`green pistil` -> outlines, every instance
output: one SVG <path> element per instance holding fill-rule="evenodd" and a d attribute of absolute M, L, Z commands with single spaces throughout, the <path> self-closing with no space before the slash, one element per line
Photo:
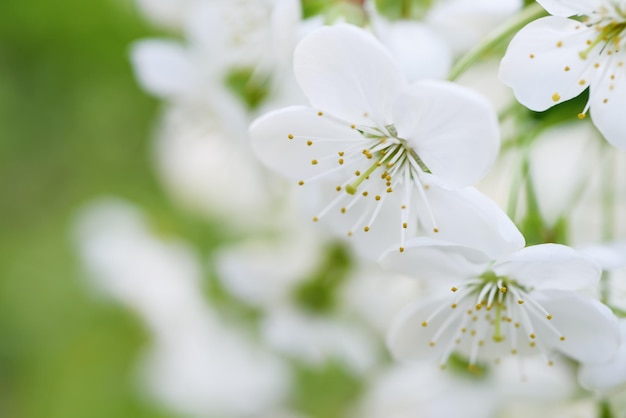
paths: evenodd
<path fill-rule="evenodd" d="M 494 331 L 493 340 L 496 342 L 500 342 L 504 340 L 504 338 L 501 333 L 502 311 L 502 303 L 497 303 L 495 307 L 495 318 Z"/>
<path fill-rule="evenodd" d="M 375 171 L 380 165 L 380 160 L 377 160 L 370 168 L 359 176 L 356 181 L 350 184 L 345 187 L 345 191 L 349 194 L 354 195 L 357 191 L 357 189 L 361 183 Z"/>

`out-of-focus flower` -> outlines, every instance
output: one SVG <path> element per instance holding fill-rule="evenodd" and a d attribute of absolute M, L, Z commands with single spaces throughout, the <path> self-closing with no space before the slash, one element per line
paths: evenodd
<path fill-rule="evenodd" d="M 262 321 L 261 330 L 264 341 L 268 346 L 284 355 L 296 359 L 315 367 L 319 367 L 331 361 L 342 365 L 353 374 L 363 375 L 374 367 L 379 360 L 378 344 L 370 333 L 356 322 L 342 319 L 339 315 L 314 315 L 303 310 L 283 306 L 272 310 Z"/>
<path fill-rule="evenodd" d="M 277 206 L 288 201 L 289 185 L 281 179 L 269 172 L 260 164 L 247 145 L 239 139 L 231 126 L 192 107 L 186 106 L 172 106 L 164 114 L 156 135 L 154 146 L 154 158 L 158 175 L 163 185 L 174 201 L 191 212 L 199 215 L 220 218 L 233 230 L 246 231 L 276 222 Z M 234 126 L 235 131 L 241 127 Z"/>
<path fill-rule="evenodd" d="M 382 259 L 383 266 L 423 278 L 451 290 L 448 295 L 427 298 L 403 311 L 388 336 L 388 346 L 397 358 L 432 359 L 443 366 L 454 351 L 468 357 L 470 368 L 482 359 L 496 362 L 505 356 L 541 354 L 548 363 L 552 363 L 554 353 L 559 352 L 583 363 L 600 363 L 609 360 L 616 352 L 619 342 L 616 318 L 608 308 L 595 300 L 577 293 L 598 283 L 601 269 L 590 260 L 568 247 L 555 244 L 537 245 L 521 249 L 499 259 L 494 260 L 476 250 L 439 242 L 426 238 L 417 238 L 408 244 L 404 258 L 391 251 Z"/>
<path fill-rule="evenodd" d="M 579 371 L 579 380 L 582 386 L 591 389 L 603 391 L 607 391 L 625 383 L 626 383 L 626 319 L 619 320 L 622 341 L 619 349 L 615 356 L 610 361 L 599 364 L 583 364 Z"/>
<path fill-rule="evenodd" d="M 170 40 L 149 39 L 136 42 L 132 47 L 131 56 L 138 81 L 148 92 L 170 101 L 194 103 L 235 124 L 242 122 L 230 119 L 238 113 L 244 113 L 262 106 L 266 100 L 278 98 L 284 93 L 294 101 L 292 94 L 300 95 L 289 81 L 291 71 L 289 67 L 300 20 L 300 3 L 295 0 L 268 1 L 250 0 L 217 0 L 205 2 L 195 2 L 185 10 L 184 28 L 188 44 Z"/>
<path fill-rule="evenodd" d="M 519 401 L 545 407 L 548 402 L 554 403 L 573 394 L 575 387 L 571 372 L 565 364 L 548 369 L 543 362 L 535 360 L 526 361 L 524 365 L 524 380 L 520 379 L 517 362 L 511 361 L 502 361 L 499 365 L 482 370 L 483 374 L 477 375 L 455 371 L 443 371 L 431 363 L 423 362 L 395 365 L 374 377 L 354 416 L 360 418 L 440 418 L 457 417 L 476 418 L 501 417 L 509 404 Z M 551 415 L 541 414 L 536 416 L 547 418 Z"/>
<path fill-rule="evenodd" d="M 163 240 L 152 233 L 141 213 L 129 204 L 114 201 L 95 204 L 89 207 L 80 215 L 77 232 L 82 258 L 98 288 L 135 311 L 152 331 L 154 342 L 143 363 L 143 376 L 145 385 L 160 401 L 183 414 L 196 417 L 216 416 L 231 417 L 270 416 L 281 406 L 289 391 L 289 374 L 284 362 L 257 346 L 246 336 L 237 332 L 236 328 L 223 324 L 216 312 L 204 302 L 200 285 L 202 272 L 199 262 L 191 250 L 180 242 Z"/>
<path fill-rule="evenodd" d="M 567 0 L 537 0 L 547 11 L 554 15 L 539 19 L 527 25 L 512 40 L 502 61 L 500 75 L 503 82 L 512 87 L 518 100 L 532 110 L 541 111 L 577 96 L 589 87 L 589 101 L 579 116 L 583 118 L 589 108 L 593 121 L 608 142 L 619 148 L 626 148 L 623 132 L 625 128 L 623 110 L 626 106 L 626 72 L 624 68 L 626 57 L 624 49 L 624 29 L 626 22 L 624 4 L 608 0 L 581 1 Z M 583 16 L 583 19 L 569 19 L 572 15 Z"/>
<path fill-rule="evenodd" d="M 480 248 L 491 254 L 505 252 L 520 245 L 522 238 L 516 228 L 495 204 L 468 186 L 482 177 L 492 165 L 499 149 L 497 121 L 494 113 L 485 99 L 468 89 L 444 82 L 420 82 L 409 86 L 389 54 L 371 34 L 350 25 L 320 28 L 308 36 L 297 46 L 294 65 L 296 78 L 313 107 L 290 107 L 272 112 L 256 120 L 250 128 L 252 144 L 261 160 L 269 167 L 306 185 L 317 180 L 324 180 L 335 197 L 321 207 L 313 219 L 333 218 L 341 231 L 368 241 L 366 233 L 376 229 L 379 218 L 394 217 L 397 234 L 395 239 L 385 229 L 385 237 L 377 236 L 374 244 L 384 248 L 399 240 L 401 252 L 406 234 L 415 234 L 420 224 L 426 234 Z"/>

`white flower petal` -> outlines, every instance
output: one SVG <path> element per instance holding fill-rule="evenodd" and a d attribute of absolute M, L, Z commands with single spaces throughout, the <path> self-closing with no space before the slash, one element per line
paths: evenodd
<path fill-rule="evenodd" d="M 497 275 L 510 277 L 523 285 L 531 288 L 544 289 L 579 290 L 593 286 L 600 280 L 601 268 L 591 260 L 570 247 L 557 244 L 542 244 L 524 248 L 494 265 L 493 270 Z"/>
<path fill-rule="evenodd" d="M 537 0 L 538 3 L 548 11 L 551 15 L 567 17 L 574 15 L 590 15 L 593 11 L 597 11 L 607 2 L 602 0 Z"/>
<path fill-rule="evenodd" d="M 252 146 L 263 163 L 282 174 L 294 179 L 305 179 L 331 170 L 338 166 L 339 153 L 363 140 L 363 137 L 356 129 L 314 109 L 301 106 L 293 106 L 271 112 L 257 119 L 250 127 L 250 137 Z M 308 140 L 316 141 L 311 146 L 307 145 Z"/>
<path fill-rule="evenodd" d="M 579 370 L 579 380 L 582 386 L 588 389 L 603 390 L 607 390 L 626 382 L 626 343 L 622 342 L 619 350 L 616 356 L 610 362 L 599 364 L 583 364 Z M 622 319 L 620 322 L 620 328 L 622 340 L 626 340 L 626 320 Z"/>
<path fill-rule="evenodd" d="M 169 98 L 186 94 L 192 91 L 193 86 L 197 85 L 197 75 L 188 53 L 182 45 L 176 42 L 161 40 L 143 40 L 133 44 L 131 48 L 131 58 L 138 82 L 147 91 L 161 98 Z"/>
<path fill-rule="evenodd" d="M 491 200 L 473 188 L 467 188 L 457 191 L 448 191 L 430 184 L 426 194 L 434 215 L 438 232 L 433 232 L 433 226 L 424 211 L 424 205 L 420 205 L 420 220 L 427 226 L 428 234 L 435 238 L 480 250 L 495 259 L 524 247 L 524 238 L 517 228 L 501 209 Z"/>
<path fill-rule="evenodd" d="M 545 325 L 548 321 L 534 323 L 539 341 L 583 363 L 599 364 L 611 360 L 618 350 L 620 341 L 618 321 L 614 314 L 605 306 L 595 300 L 574 292 L 558 290 L 542 290 L 533 292 L 533 298 L 549 312 L 552 318 L 549 322 L 561 335 L 557 335 Z M 559 338 L 563 336 L 563 341 Z"/>
<path fill-rule="evenodd" d="M 399 314 L 388 334 L 386 339 L 387 345 L 394 358 L 402 360 L 412 359 L 417 360 L 431 360 L 442 354 L 441 350 L 428 344 L 448 318 L 448 315 L 436 315 L 425 328 L 422 322 L 443 305 L 448 305 L 444 299 L 429 299 L 408 307 Z M 448 346 L 457 331 L 458 326 L 448 326 L 438 340 L 441 347 Z"/>
<path fill-rule="evenodd" d="M 448 187 L 457 188 L 469 186 L 484 176 L 492 166 L 497 156 L 499 148 L 499 133 L 497 117 L 489 102 L 482 96 L 468 88 L 444 81 L 422 81 L 413 85 L 393 103 L 394 123 L 400 137 L 406 139 L 411 147 L 415 150 L 432 172 L 436 176 Z"/>
<path fill-rule="evenodd" d="M 427 280 L 433 282 L 457 282 L 462 279 L 482 274 L 489 262 L 489 257 L 480 251 L 427 237 L 418 237 L 406 242 L 405 250 L 402 254 L 395 248 L 389 251 L 381 257 L 380 262 L 381 267 L 402 273 L 414 278 Z"/>
<path fill-rule="evenodd" d="M 351 123 L 373 125 L 372 121 L 382 127 L 392 123 L 391 114 L 391 104 L 396 94 L 404 88 L 406 83 L 401 72 L 386 49 L 369 33 L 354 26 L 342 24 L 332 27 L 323 27 L 316 30 L 303 39 L 296 48 L 294 59 L 294 70 L 297 81 L 313 107 L 319 108 L 345 119 Z"/>
<path fill-rule="evenodd" d="M 376 33 L 381 42 L 387 47 L 404 72 L 406 78 L 410 81 L 428 78 L 441 79 L 445 78 L 452 64 L 452 53 L 446 42 L 431 29 L 422 23 L 408 20 L 389 22 L 381 18 L 375 22 Z"/>
<path fill-rule="evenodd" d="M 609 143 L 621 149 L 626 149 L 626 137 L 624 133 L 626 130 L 626 118 L 624 118 L 624 109 L 626 109 L 626 72 L 624 68 L 626 64 L 626 55 L 623 53 L 613 55 L 601 64 L 607 67 L 605 71 L 599 74 L 591 87 L 590 94 L 591 118 L 598 129 Z M 603 70 L 599 67 L 598 71 Z"/>
<path fill-rule="evenodd" d="M 499 74 L 501 81 L 513 88 L 516 97 L 520 103 L 535 111 L 542 111 L 554 105 L 578 96 L 589 84 L 591 67 L 590 62 L 581 59 L 579 53 L 587 47 L 586 41 L 595 37 L 594 29 L 589 29 L 577 21 L 565 18 L 548 16 L 532 22 L 518 32 L 509 45 L 506 53 L 502 60 Z"/>

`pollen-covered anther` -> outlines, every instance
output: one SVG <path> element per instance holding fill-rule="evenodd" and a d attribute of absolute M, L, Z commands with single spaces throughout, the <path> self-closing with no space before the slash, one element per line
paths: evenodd
<path fill-rule="evenodd" d="M 458 304 L 454 303 L 452 305 L 451 303 L 451 308 L 454 309 L 458 306 L 456 305 Z"/>
<path fill-rule="evenodd" d="M 408 227 L 408 225 L 406 222 L 402 224 L 402 227 L 405 229 L 409 228 Z"/>
<path fill-rule="evenodd" d="M 368 196 L 368 192 L 367 191 L 363 191 L 365 192 L 362 192 L 362 196 L 367 197 Z"/>
<path fill-rule="evenodd" d="M 304 182 L 305 181 L 302 180 L 298 181 L 298 185 L 302 186 L 303 184 L 304 186 Z"/>
<path fill-rule="evenodd" d="M 521 305 L 525 302 L 522 300 L 518 300 L 517 303 Z"/>
<path fill-rule="evenodd" d="M 338 154 L 340 157 L 344 156 L 344 152 L 343 151 L 339 151 Z"/>
<path fill-rule="evenodd" d="M 378 201 L 382 198 L 378 195 L 376 197 L 375 195 L 375 200 Z"/>
<path fill-rule="evenodd" d="M 581 120 L 585 118 L 586 116 L 586 114 L 581 112 L 582 113 L 580 113 L 577 115 L 580 120 L 581 118 Z"/>
<path fill-rule="evenodd" d="M 399 252 L 402 252 L 400 253 L 404 252 L 405 248 L 403 247 L 399 247 Z"/>
<path fill-rule="evenodd" d="M 545 317 L 549 320 L 553 319 L 552 318 L 552 314 L 551 316 L 550 314 Z"/>
<path fill-rule="evenodd" d="M 365 226 L 364 228 L 364 232 L 368 232 L 370 230 L 369 226 Z"/>
<path fill-rule="evenodd" d="M 570 71 L 570 67 L 569 66 L 565 66 L 564 69 L 565 73 L 566 72 Z"/>
<path fill-rule="evenodd" d="M 313 142 L 314 141 L 308 140 L 307 139 L 307 144 L 308 146 L 312 146 Z"/>
<path fill-rule="evenodd" d="M 338 191 L 338 192 L 342 190 L 342 187 L 340 186 L 336 186 L 336 191 Z"/>
<path fill-rule="evenodd" d="M 529 336 L 531 339 L 535 339 L 536 337 L 537 336 L 533 333 L 532 332 Z"/>
<path fill-rule="evenodd" d="M 319 220 L 318 217 L 313 217 L 312 220 L 313 222 L 317 222 Z"/>
<path fill-rule="evenodd" d="M 344 207 L 341 208 L 341 213 L 344 214 L 346 213 L 346 208 Z"/>
<path fill-rule="evenodd" d="M 559 49 L 561 47 L 563 46 L 563 42 L 562 41 L 558 41 L 556 45 Z"/>
<path fill-rule="evenodd" d="M 433 228 L 433 232 L 436 233 L 440 232 L 439 231 L 439 229 L 437 228 Z"/>
<path fill-rule="evenodd" d="M 507 292 L 507 288 L 504 286 L 503 285 L 500 289 L 501 294 L 502 293 L 506 293 Z"/>
<path fill-rule="evenodd" d="M 430 341 L 429 344 L 430 347 L 434 347 L 435 346 L 435 342 L 434 341 Z"/>
<path fill-rule="evenodd" d="M 388 193 L 392 193 L 393 191 L 394 190 L 390 187 L 388 187 L 386 191 Z"/>
<path fill-rule="evenodd" d="M 560 339 L 560 341 L 565 341 L 565 336 L 561 336 Z"/>
<path fill-rule="evenodd" d="M 424 321 L 421 323 L 422 327 L 427 327 L 428 323 L 425 321 Z"/>
<path fill-rule="evenodd" d="M 579 81 L 579 85 L 581 85 L 581 86 L 586 84 L 586 80 L 582 79 Z"/>
<path fill-rule="evenodd" d="M 315 159 L 311 161 L 312 166 L 313 165 L 317 165 L 318 163 L 319 162 Z"/>
<path fill-rule="evenodd" d="M 529 53 L 529 57 L 530 59 L 534 59 L 535 57 L 535 55 L 531 53 L 530 55 Z"/>
<path fill-rule="evenodd" d="M 558 92 L 554 92 L 552 96 L 552 100 L 555 102 L 559 101 L 561 98 L 560 94 Z"/>
<path fill-rule="evenodd" d="M 339 164 L 342 165 L 344 164 L 344 159 L 340 158 L 338 161 Z"/>
<path fill-rule="evenodd" d="M 451 290 L 453 292 L 455 292 L 459 289 L 456 287 L 452 287 Z"/>
<path fill-rule="evenodd" d="M 323 116 L 323 112 L 319 111 L 318 110 L 318 114 L 317 112 L 318 116 Z"/>

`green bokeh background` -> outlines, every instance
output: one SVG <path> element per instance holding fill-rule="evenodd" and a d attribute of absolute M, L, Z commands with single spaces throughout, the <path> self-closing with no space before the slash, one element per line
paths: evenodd
<path fill-rule="evenodd" d="M 158 113 L 158 103 L 141 92 L 134 80 L 127 56 L 128 46 L 133 40 L 156 33 L 143 22 L 130 0 L 85 1 L 81 0 L 4 0 L 0 9 L 0 417 L 23 418 L 171 417 L 142 396 L 134 377 L 134 364 L 149 341 L 139 322 L 127 311 L 90 293 L 72 248 L 71 233 L 72 217 L 80 206 L 98 195 L 117 195 L 151 209 L 168 207 L 151 169 L 149 137 L 152 123 Z"/>
<path fill-rule="evenodd" d="M 136 364 L 151 341 L 138 318 L 126 309 L 92 292 L 80 264 L 72 239 L 73 220 L 81 207 L 102 196 L 114 196 L 133 202 L 146 211 L 159 232 L 181 237 L 205 254 L 232 236 L 215 222 L 202 221 L 178 210 L 163 193 L 151 164 L 151 133 L 160 110 L 158 101 L 147 96 L 136 84 L 128 58 L 129 45 L 139 38 L 163 35 L 144 21 L 131 0 L 59 0 L 3 0 L 0 13 L 0 418 L 173 418 L 181 415 L 166 410 L 144 394 L 136 378 Z M 363 382 L 347 374 L 343 368 L 330 363 L 317 370 L 298 364 L 294 369 L 294 389 L 289 404 L 313 418 L 340 418 L 363 389 Z M 343 264 L 332 263 L 321 273 L 322 279 L 335 276 Z"/>

